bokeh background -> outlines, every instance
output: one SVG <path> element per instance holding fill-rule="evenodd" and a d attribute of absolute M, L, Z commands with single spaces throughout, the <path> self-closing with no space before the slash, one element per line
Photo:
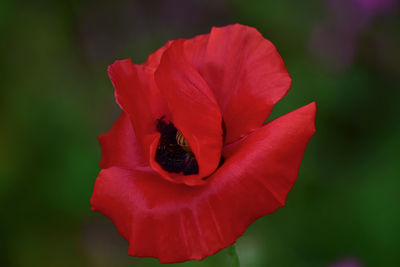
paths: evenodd
<path fill-rule="evenodd" d="M 318 103 L 317 132 L 307 148 L 299 174 L 298 181 L 289 195 L 286 207 L 255 222 L 236 243 L 242 266 L 305 266 L 353 267 L 362 266 L 400 266 L 400 112 L 400 30 L 399 2 L 395 0 L 321 0 L 302 1 L 222 0 L 150 0 L 28 1 L 0 0 L 0 240 L 0 266 L 75 266 L 162 266 L 153 258 L 134 258 L 127 255 L 128 243 L 120 237 L 109 219 L 90 210 L 89 201 L 96 176 L 99 170 L 100 150 L 96 136 L 107 131 L 120 113 L 113 96 L 113 89 L 106 72 L 107 66 L 117 59 L 131 58 L 136 63 L 142 63 L 150 53 L 170 39 L 187 38 L 210 31 L 211 25 L 220 26 L 236 22 L 253 26 L 276 45 L 293 79 L 292 91 L 274 108 L 272 118 L 282 115 L 314 100 Z M 189 262 L 170 266 L 230 266 L 225 250 L 200 262 Z"/>

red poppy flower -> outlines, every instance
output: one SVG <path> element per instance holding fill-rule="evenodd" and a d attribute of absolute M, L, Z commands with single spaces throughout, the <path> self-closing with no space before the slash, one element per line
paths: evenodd
<path fill-rule="evenodd" d="M 115 89 L 116 100 L 123 112 L 108 133 L 99 137 L 102 149 L 101 171 L 96 181 L 91 201 L 92 209 L 101 212 L 114 222 L 119 232 L 130 244 L 128 253 L 133 256 L 158 258 L 163 263 L 202 259 L 232 244 L 255 219 L 273 212 L 285 204 L 286 197 L 296 180 L 300 163 L 308 141 L 315 131 L 314 125 L 316 105 L 312 103 L 263 125 L 273 107 L 288 91 L 291 81 L 283 62 L 275 47 L 254 28 L 241 25 L 231 25 L 212 29 L 210 34 L 200 35 L 192 39 L 171 41 L 151 55 L 143 65 L 135 65 L 129 60 L 117 61 L 109 67 L 108 72 Z"/>

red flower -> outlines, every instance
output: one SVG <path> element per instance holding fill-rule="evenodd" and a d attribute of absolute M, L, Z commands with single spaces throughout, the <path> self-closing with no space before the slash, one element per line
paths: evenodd
<path fill-rule="evenodd" d="M 99 137 L 102 148 L 101 172 L 97 178 L 91 200 L 92 209 L 101 212 L 114 222 L 120 234 L 130 242 L 129 254 L 133 256 L 158 258 L 163 263 L 202 259 L 232 244 L 255 219 L 273 212 L 284 204 L 288 193 L 295 182 L 306 144 L 315 131 L 314 125 L 316 105 L 312 103 L 275 120 L 263 125 L 273 107 L 288 91 L 291 81 L 283 62 L 275 47 L 254 28 L 241 25 L 232 25 L 213 29 L 210 34 L 200 35 L 192 39 L 171 41 L 151 55 L 143 65 L 135 65 L 129 60 L 117 61 L 109 67 L 109 75 L 115 88 L 116 99 L 123 112 L 110 131 Z"/>

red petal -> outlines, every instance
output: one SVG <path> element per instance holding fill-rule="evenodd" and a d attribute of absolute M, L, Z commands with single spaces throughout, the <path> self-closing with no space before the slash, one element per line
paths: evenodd
<path fill-rule="evenodd" d="M 226 163 L 230 161 L 237 161 L 240 166 L 240 170 L 232 168 L 226 170 L 231 173 L 229 180 L 230 183 L 234 183 L 236 175 L 237 182 L 242 184 L 246 188 L 258 184 L 260 190 L 268 190 L 274 197 L 279 205 L 266 204 L 272 211 L 284 204 L 288 193 L 294 184 L 297 178 L 297 173 L 308 141 L 315 132 L 315 128 L 314 124 L 316 109 L 316 103 L 314 102 L 305 106 L 275 120 L 258 129 L 239 141 L 229 145 L 224 148 L 223 155 L 227 158 Z M 240 175 L 242 171 L 247 175 Z"/>
<path fill-rule="evenodd" d="M 297 172 L 308 140 L 314 134 L 315 102 L 275 120 L 225 149 L 226 161 L 202 186 L 191 187 L 181 184 L 171 183 L 160 178 L 151 169 L 134 170 L 130 171 L 115 167 L 102 170 L 96 181 L 91 203 L 93 209 L 100 211 L 113 220 L 119 231 L 130 243 L 129 254 L 133 256 L 149 256 L 158 258 L 162 263 L 183 261 L 195 259 L 200 260 L 233 243 L 255 219 L 274 211 L 285 203 L 286 196 L 296 180 Z"/>
<path fill-rule="evenodd" d="M 108 167 L 117 166 L 130 169 L 148 165 L 143 156 L 135 135 L 129 115 L 124 111 L 114 124 L 109 132 L 100 136 L 99 137 L 99 141 L 102 148 L 102 157 L 100 165 L 103 169 Z"/>
<path fill-rule="evenodd" d="M 199 168 L 198 178 L 200 179 L 209 175 L 216 169 L 219 164 L 223 140 L 222 135 L 222 117 L 217 103 L 212 93 L 203 79 L 193 66 L 186 61 L 183 51 L 183 44 L 184 40 L 177 40 L 171 44 L 170 48 L 165 51 L 155 75 L 156 82 L 165 98 L 171 115 L 168 119 L 172 121 L 177 129 L 181 132 L 189 144 L 196 157 Z"/>
<path fill-rule="evenodd" d="M 186 41 L 185 48 L 186 57 L 198 70 L 214 93 L 222 112 L 227 130 L 226 143 L 233 142 L 253 130 L 261 126 L 270 113 L 275 103 L 279 101 L 289 90 L 291 82 L 283 61 L 273 44 L 267 40 L 254 28 L 237 24 L 219 28 L 213 28 L 210 35 L 202 35 Z"/>
<path fill-rule="evenodd" d="M 164 52 L 170 47 L 173 42 L 174 41 L 168 41 L 164 46 L 160 48 L 155 51 L 150 55 L 149 56 L 144 65 L 145 66 L 154 70 L 159 66 L 161 58 Z"/>
<path fill-rule="evenodd" d="M 158 65 L 162 54 L 169 47 L 170 43 L 167 44 L 153 53 L 143 65 L 136 65 L 132 63 L 130 59 L 118 61 L 108 67 L 108 72 L 111 80 L 114 86 L 116 99 L 121 108 L 129 114 L 138 140 L 144 150 L 146 158 L 148 158 L 150 145 L 158 135 L 156 128 L 156 120 L 167 113 L 166 107 L 154 80 L 154 72 Z"/>

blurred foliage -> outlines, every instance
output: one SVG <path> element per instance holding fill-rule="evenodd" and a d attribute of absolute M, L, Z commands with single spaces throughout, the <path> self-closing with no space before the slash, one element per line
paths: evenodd
<path fill-rule="evenodd" d="M 385 11 L 362 13 L 352 11 L 350 19 L 366 22 L 349 32 L 350 22 L 342 29 L 345 35 L 334 35 L 342 32 L 336 19 L 349 10 L 351 1 L 339 1 L 343 6 L 332 11 L 331 1 L 294 1 L 233 0 L 203 1 L 198 0 L 88 1 L 21 1 L 1 0 L 0 5 L 0 69 L 1 73 L 0 106 L 0 266 L 160 266 L 157 260 L 133 258 L 127 255 L 128 244 L 117 233 L 111 221 L 102 215 L 91 211 L 89 201 L 94 181 L 99 170 L 100 150 L 96 137 L 109 129 L 120 112 L 113 99 L 113 90 L 105 68 L 115 60 L 129 57 L 138 63 L 143 62 L 149 54 L 168 40 L 208 32 L 213 25 L 220 26 L 237 22 L 255 27 L 277 46 L 293 79 L 292 90 L 275 108 L 270 120 L 315 100 L 318 104 L 317 133 L 309 144 L 300 170 L 297 184 L 289 195 L 286 207 L 255 222 L 236 243 L 242 266 L 329 266 L 343 259 L 352 258 L 364 266 L 400 266 L 398 247 L 400 240 L 399 188 L 400 114 L 398 107 L 400 92 L 400 22 L 397 1 Z M 227 251 L 222 251 L 200 262 L 189 262 L 170 266 L 228 266 Z M 333 46 L 325 46 L 318 43 L 321 39 L 316 28 L 325 30 L 327 38 L 335 41 Z M 341 41 L 350 52 L 344 63 L 340 61 L 346 50 L 340 50 Z"/>

